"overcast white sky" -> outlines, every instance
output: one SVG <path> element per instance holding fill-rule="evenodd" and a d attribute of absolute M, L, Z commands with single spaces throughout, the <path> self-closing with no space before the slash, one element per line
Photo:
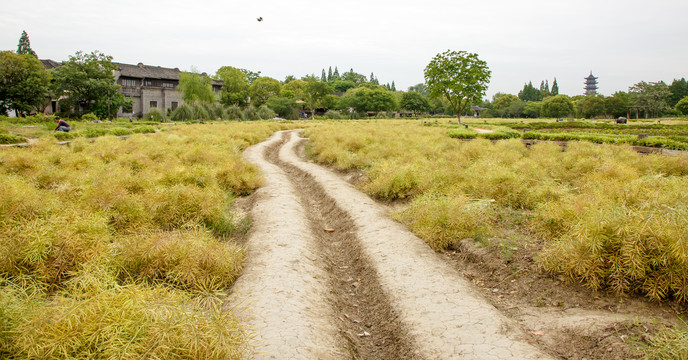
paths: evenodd
<path fill-rule="evenodd" d="M 618 90 L 627 91 L 629 86 L 642 80 L 671 82 L 674 78 L 688 77 L 688 0 L 586 0 L 571 1 L 549 0 L 431 0 L 419 1 L 359 0 L 337 1 L 291 0 L 227 0 L 167 1 L 131 0 L 108 1 L 94 0 L 0 0 L 0 50 L 16 50 L 22 30 L 27 30 L 33 48 L 41 59 L 65 60 L 79 50 L 87 52 L 97 50 L 114 57 L 114 61 L 134 64 L 139 63 L 190 70 L 192 66 L 202 72 L 213 73 L 223 65 L 249 69 L 280 80 L 289 74 L 299 77 L 337 66 L 340 73 L 351 69 L 368 77 L 372 71 L 382 84 L 394 81 L 398 90 L 423 82 L 423 70 L 433 56 L 448 49 L 473 52 L 488 63 L 493 75 L 486 97 L 498 92 L 517 94 L 529 80 L 537 87 L 541 81 L 557 79 L 562 94 L 575 95 L 583 93 L 583 78 L 591 72 L 599 78 L 599 92 L 608 96 Z"/>

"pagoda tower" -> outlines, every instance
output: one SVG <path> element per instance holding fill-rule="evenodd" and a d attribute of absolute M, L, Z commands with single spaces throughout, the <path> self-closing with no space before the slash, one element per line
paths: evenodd
<path fill-rule="evenodd" d="M 597 77 L 593 76 L 592 72 L 591 71 L 589 76 L 585 78 L 585 95 L 594 94 L 596 94 L 598 89 L 597 82 Z"/>

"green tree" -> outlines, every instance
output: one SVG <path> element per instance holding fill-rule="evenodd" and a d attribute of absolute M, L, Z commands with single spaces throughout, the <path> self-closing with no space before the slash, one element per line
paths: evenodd
<path fill-rule="evenodd" d="M 356 86 L 356 85 L 353 81 L 341 80 L 336 80 L 332 82 L 332 86 L 335 92 L 345 92 L 349 89 L 357 87 Z"/>
<path fill-rule="evenodd" d="M 574 107 L 573 103 L 569 97 L 565 95 L 561 95 L 552 96 L 547 98 L 542 101 L 542 115 L 548 117 L 553 117 L 560 118 L 565 117 L 574 113 Z"/>
<path fill-rule="evenodd" d="M 541 101 L 543 98 L 542 92 L 534 87 L 530 81 L 528 84 L 524 84 L 524 88 L 519 93 L 517 97 L 523 101 Z"/>
<path fill-rule="evenodd" d="M 290 97 L 296 99 L 304 100 L 305 96 L 306 82 L 302 80 L 294 80 L 284 85 L 283 85 L 280 91 L 280 96 L 286 97 Z"/>
<path fill-rule="evenodd" d="M 582 115 L 587 118 L 593 118 L 599 116 L 604 115 L 606 111 L 604 98 L 602 96 L 588 95 L 583 101 L 582 106 L 581 104 Z"/>
<path fill-rule="evenodd" d="M 553 81 L 552 87 L 550 92 L 552 96 L 555 96 L 559 94 L 559 90 L 556 78 L 554 78 L 554 83 Z"/>
<path fill-rule="evenodd" d="M 685 78 L 679 79 L 674 79 L 672 83 L 669 87 L 671 94 L 668 101 L 668 105 L 672 107 L 676 105 L 679 101 L 688 95 L 688 83 Z"/>
<path fill-rule="evenodd" d="M 443 96 L 448 100 L 459 122 L 463 111 L 469 107 L 471 103 L 476 103 L 480 101 L 488 86 L 491 73 L 486 63 L 478 58 L 477 54 L 469 53 L 462 51 L 448 51 L 436 55 L 427 66 L 424 72 L 425 80 L 432 97 Z"/>
<path fill-rule="evenodd" d="M 266 103 L 269 98 L 280 95 L 281 84 L 278 80 L 268 77 L 260 77 L 253 82 L 249 87 L 248 92 L 251 99 L 251 103 L 257 108 L 261 106 Z"/>
<path fill-rule="evenodd" d="M 214 103 L 217 99 L 215 94 L 212 89 L 212 79 L 207 76 L 199 74 L 194 70 L 190 72 L 181 72 L 179 75 L 179 83 L 178 88 L 182 94 L 182 99 L 187 103 L 191 104 L 195 102 Z"/>
<path fill-rule="evenodd" d="M 396 88 L 395 83 L 393 80 L 391 86 L 390 90 L 394 92 L 395 90 L 396 92 Z"/>
<path fill-rule="evenodd" d="M 536 118 L 540 117 L 542 105 L 542 102 L 536 101 L 529 101 L 524 103 L 524 106 L 522 114 L 525 117 L 532 118 Z"/>
<path fill-rule="evenodd" d="M 340 75 L 337 67 L 335 67 L 335 69 L 333 73 L 332 80 L 335 81 L 333 80 L 338 80 L 340 79 Z"/>
<path fill-rule="evenodd" d="M 687 96 L 682 99 L 678 101 L 675 107 L 676 111 L 677 111 L 681 114 L 686 115 L 688 115 L 688 96 Z"/>
<path fill-rule="evenodd" d="M 347 81 L 351 81 L 355 83 L 357 85 L 367 82 L 367 79 L 365 75 L 360 74 L 353 71 L 353 69 L 350 69 L 350 71 L 346 72 L 341 75 L 341 79 Z"/>
<path fill-rule="evenodd" d="M 320 81 L 325 82 L 327 81 L 327 78 L 326 73 L 324 67 L 322 70 Z"/>
<path fill-rule="evenodd" d="M 375 112 L 384 111 L 391 111 L 397 106 L 392 92 L 386 90 L 376 89 L 370 89 L 366 87 L 358 87 L 347 91 L 340 99 L 338 106 L 341 110 L 348 111 L 349 108 L 353 108 L 357 113 L 369 111 Z"/>
<path fill-rule="evenodd" d="M 327 79 L 328 83 L 329 82 L 333 81 L 333 76 L 332 67 L 330 66 L 328 70 Z"/>
<path fill-rule="evenodd" d="M 78 51 L 59 67 L 52 71 L 54 80 L 53 84 L 54 92 L 60 95 L 60 108 L 65 109 L 72 109 L 78 112 L 82 111 L 86 113 L 92 112 L 101 117 L 109 117 L 114 115 L 121 106 L 127 107 L 131 105 L 131 99 L 127 98 L 119 91 L 121 87 L 115 83 L 114 72 L 116 65 L 112 63 L 112 57 L 96 51 L 87 54 Z"/>
<path fill-rule="evenodd" d="M 28 113 L 32 110 L 41 111 L 42 108 L 49 96 L 49 88 L 51 76 L 45 69 L 40 61 L 31 54 L 16 54 L 10 51 L 2 51 L 0 54 L 0 113 L 4 114 L 9 110 L 14 110 L 17 115 L 24 115 Z"/>
<path fill-rule="evenodd" d="M 248 93 L 249 81 L 246 73 L 244 70 L 228 66 L 223 66 L 217 70 L 216 77 L 223 81 L 223 85 L 220 95 L 220 102 L 225 105 L 232 106 L 230 105 L 246 106 L 248 99 Z"/>
<path fill-rule="evenodd" d="M 34 56 L 32 57 L 38 58 L 37 55 L 30 45 L 30 41 L 27 32 L 23 30 L 18 43 L 17 51 L 16 53 L 20 55 L 24 55 L 28 54 Z"/>
<path fill-rule="evenodd" d="M 429 91 L 427 85 L 423 83 L 419 83 L 419 84 L 411 86 L 408 88 L 408 92 L 412 92 L 412 91 L 420 93 L 423 97 L 429 98 L 430 96 Z"/>
<path fill-rule="evenodd" d="M 635 105 L 648 107 L 651 116 L 660 116 L 663 112 L 669 108 L 668 101 L 671 94 L 668 86 L 663 81 L 657 82 L 653 82 L 647 83 L 642 81 L 629 88 L 630 95 Z"/>
<path fill-rule="evenodd" d="M 430 110 L 430 104 L 427 98 L 418 92 L 412 91 L 408 91 L 410 92 L 403 93 L 401 99 L 400 103 L 400 107 L 405 110 L 413 112 L 415 114 L 423 112 L 426 112 Z"/>
<path fill-rule="evenodd" d="M 522 102 L 517 96 L 510 94 L 498 93 L 494 95 L 492 105 L 493 103 L 493 110 L 495 115 L 501 117 L 514 117 L 513 110 L 514 109 L 510 109 L 510 106 L 515 103 Z"/>
<path fill-rule="evenodd" d="M 267 106 L 277 113 L 281 117 L 287 119 L 294 120 L 298 118 L 298 113 L 295 102 L 293 98 L 285 97 L 273 97 L 267 100 Z"/>
<path fill-rule="evenodd" d="M 605 112 L 615 118 L 627 115 L 627 105 L 625 101 L 622 97 L 618 96 L 611 96 L 604 99 Z"/>
<path fill-rule="evenodd" d="M 323 82 L 307 81 L 304 91 L 304 99 L 306 107 L 311 110 L 314 118 L 315 109 L 321 108 L 325 107 L 323 101 L 325 97 L 333 92 L 333 88 L 328 84 Z"/>

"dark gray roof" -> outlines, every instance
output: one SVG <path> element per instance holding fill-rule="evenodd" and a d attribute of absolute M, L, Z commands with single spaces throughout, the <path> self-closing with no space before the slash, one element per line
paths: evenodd
<path fill-rule="evenodd" d="M 114 63 L 119 68 L 120 76 L 136 78 L 158 79 L 175 80 L 179 80 L 179 76 L 180 70 L 177 68 L 167 68 L 156 66 L 145 65 L 141 63 L 134 65 L 119 63 Z"/>
<path fill-rule="evenodd" d="M 61 66 L 61 63 L 50 59 L 42 59 L 39 61 L 41 61 L 43 65 L 46 70 L 50 70 L 58 67 Z"/>

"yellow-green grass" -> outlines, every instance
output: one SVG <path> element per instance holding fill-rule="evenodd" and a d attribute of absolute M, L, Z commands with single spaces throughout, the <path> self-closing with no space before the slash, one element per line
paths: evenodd
<path fill-rule="evenodd" d="M 0 358 L 239 358 L 245 355 L 245 331 L 239 327 L 232 314 L 218 306 L 221 297 L 239 274 L 245 255 L 244 249 L 236 244 L 235 238 L 247 230 L 248 220 L 233 209 L 235 196 L 250 193 L 262 184 L 262 177 L 256 168 L 242 159 L 241 153 L 246 147 L 270 136 L 274 131 L 291 126 L 274 123 L 184 125 L 153 135 L 134 134 L 125 141 L 113 136 L 101 137 L 92 142 L 76 138 L 71 144 L 62 146 L 53 137 L 43 137 L 31 148 L 0 148 Z"/>
<path fill-rule="evenodd" d="M 464 142 L 449 138 L 444 127 L 422 126 L 422 122 L 369 121 L 350 124 L 328 123 L 306 129 L 306 135 L 311 139 L 309 150 L 318 161 L 343 169 L 363 169 L 367 177 L 359 186 L 369 194 L 383 200 L 411 199 L 407 206 L 395 215 L 439 251 L 464 237 L 486 237 L 496 233 L 502 214 L 521 212 L 525 230 L 544 241 L 544 247 L 537 260 L 543 269 L 582 283 L 593 289 L 611 289 L 621 293 L 642 293 L 653 299 L 674 299 L 684 303 L 688 300 L 688 228 L 688 158 L 638 154 L 628 146 L 597 145 L 584 142 L 571 142 L 566 151 L 551 143 L 540 143 L 527 148 L 517 139 L 494 142 L 482 139 Z"/>

